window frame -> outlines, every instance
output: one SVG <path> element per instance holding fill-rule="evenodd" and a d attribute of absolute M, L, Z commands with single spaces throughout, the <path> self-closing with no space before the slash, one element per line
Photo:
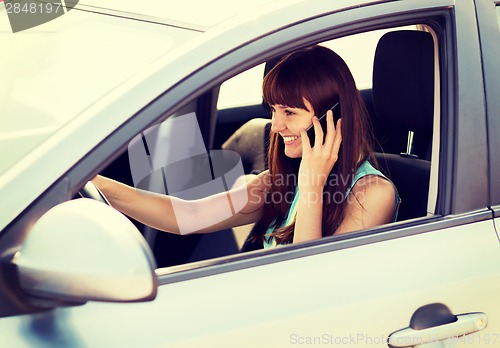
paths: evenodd
<path fill-rule="evenodd" d="M 500 158 L 500 139 L 498 136 L 500 129 L 500 100 L 497 98 L 500 93 L 500 67 L 497 62 L 500 51 L 500 1 L 496 0 L 476 0 L 476 7 L 480 37 L 481 53 L 481 62 L 482 62 L 486 104 L 489 151 L 489 183 L 490 205 L 494 213 L 494 217 L 500 217 L 500 163 L 497 158 Z"/>
<path fill-rule="evenodd" d="M 326 23 L 338 23 L 339 14 L 333 14 L 301 23 L 250 43 L 232 52 L 212 64 L 211 72 L 224 71 L 215 79 L 211 78 L 213 86 L 238 73 L 258 64 L 278 54 L 282 54 L 308 44 L 373 29 L 403 25 L 418 22 L 433 26 L 439 24 L 430 22 L 428 17 L 446 19 L 446 40 L 440 48 L 442 56 L 454 50 L 453 16 L 449 7 L 431 5 L 420 2 L 424 9 L 420 12 L 404 12 L 399 15 L 394 15 L 395 10 L 385 10 L 388 14 L 384 17 L 379 17 L 375 14 L 365 15 L 366 8 L 357 9 L 364 22 L 339 23 L 336 27 Z M 464 220 L 468 222 L 480 221 L 486 218 L 482 210 L 459 218 L 451 219 L 439 215 L 401 222 L 364 231 L 356 232 L 348 236 L 336 236 L 315 241 L 287 246 L 277 250 L 252 252 L 245 255 L 234 255 L 185 265 L 174 270 L 167 268 L 158 270 L 162 284 L 193 278 L 204 275 L 265 264 L 281 260 L 338 250 L 415 234 L 430 232 L 438 228 L 445 228 L 463 224 Z M 440 185 L 439 196 L 449 198 L 438 200 L 438 210 L 447 215 L 453 210 L 450 204 L 453 177 L 449 170 L 443 169 L 448 167 L 440 162 Z M 455 102 L 455 76 L 442 76 L 442 98 L 449 98 L 442 105 L 441 115 L 454 115 L 448 106 Z M 441 140 L 449 143 L 441 154 L 446 161 L 453 159 L 454 147 L 448 145 L 455 143 L 452 134 L 446 133 L 451 129 L 443 127 Z M 170 91 L 169 95 L 182 95 L 186 85 L 195 81 L 208 81 L 203 75 L 207 74 L 209 69 L 205 69 L 197 76 L 191 76 L 174 90 Z M 239 61 L 238 69 L 228 70 L 227 66 L 232 66 L 234 61 Z M 409 2 L 402 2 L 401 7 L 394 3 L 387 7 L 406 8 L 403 4 Z M 304 34 L 295 34 L 295 40 L 286 39 L 298 31 Z M 207 89 L 194 92 L 195 96 Z M 266 52 L 259 55 L 251 52 Z M 320 31 L 318 27 L 328 28 Z M 305 26 L 308 30 L 300 30 Z M 281 46 L 275 43 L 281 41 Z"/>

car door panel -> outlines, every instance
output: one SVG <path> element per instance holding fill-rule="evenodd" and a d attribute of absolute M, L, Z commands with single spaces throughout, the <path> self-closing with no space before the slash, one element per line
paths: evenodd
<path fill-rule="evenodd" d="M 207 292 L 205 299 L 201 299 L 200 306 L 206 301 L 219 299 L 209 307 L 221 318 L 220 329 L 210 330 L 216 335 L 209 337 L 200 337 L 199 341 L 215 346 L 230 346 L 230 342 L 245 346 L 260 346 L 271 347 L 292 345 L 294 338 L 331 334 L 336 337 L 350 337 L 354 334 L 375 339 L 407 326 L 414 311 L 422 305 L 438 302 L 445 303 L 456 313 L 485 311 L 492 323 L 499 319 L 493 309 L 500 305 L 497 294 L 500 277 L 500 272 L 496 266 L 500 260 L 499 248 L 491 219 L 478 223 L 377 243 L 251 268 L 239 275 L 228 273 L 220 281 L 229 286 L 224 289 L 203 287 Z M 385 341 L 375 345 L 357 340 L 355 344 L 350 340 L 348 345 L 385 346 Z M 250 327 L 230 329 L 239 321 Z M 246 294 L 242 302 L 238 294 Z M 391 315 L 383 315 L 389 310 Z"/>
<path fill-rule="evenodd" d="M 290 346 L 309 337 L 320 337 L 325 340 L 344 340 L 342 344 L 348 346 L 386 347 L 385 339 L 391 333 L 407 326 L 414 311 L 424 305 L 437 302 L 445 304 L 456 314 L 475 312 L 484 312 L 492 324 L 481 334 L 494 334 L 500 319 L 498 289 L 500 282 L 500 247 L 491 219 L 472 224 L 426 233 L 268 264 L 160 286 L 157 299 L 150 303 L 122 304 L 88 303 L 84 306 L 59 309 L 38 314 L 2 319 L 0 329 L 9 341 L 24 346 L 42 342 L 50 336 L 64 338 L 74 346 L 133 346 L 140 341 L 143 346 L 163 345 L 171 347 L 204 346 L 280 347 Z M 29 330 L 21 337 L 14 333 L 34 325 L 46 326 L 50 324 L 52 332 Z"/>

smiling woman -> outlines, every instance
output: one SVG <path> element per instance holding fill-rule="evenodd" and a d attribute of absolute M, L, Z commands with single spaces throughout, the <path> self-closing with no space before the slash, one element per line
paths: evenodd
<path fill-rule="evenodd" d="M 342 58 L 332 51 L 322 46 L 314 46 L 293 53 L 283 58 L 264 78 L 263 90 L 265 101 L 271 105 L 272 119 L 269 164 L 271 180 L 270 193 L 279 192 L 284 196 L 288 193 L 295 192 L 295 199 L 290 205 L 285 202 L 274 202 L 265 208 L 261 224 L 272 227 L 267 229 L 265 246 L 310 240 L 325 236 L 349 232 L 378 225 L 395 220 L 399 199 L 395 190 L 386 178 L 368 162 L 374 160 L 366 109 L 350 72 Z M 297 185 L 278 185 L 274 178 L 291 174 L 298 175 Z M 334 125 L 331 106 L 340 101 L 343 117 Z M 305 129 L 311 125 L 312 119 L 316 141 L 311 147 Z M 327 114 L 327 127 L 324 131 L 315 115 Z M 331 176 L 342 178 L 333 185 L 329 185 Z"/>

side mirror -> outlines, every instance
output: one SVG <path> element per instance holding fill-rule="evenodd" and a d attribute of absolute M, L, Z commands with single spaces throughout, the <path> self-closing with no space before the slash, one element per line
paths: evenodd
<path fill-rule="evenodd" d="M 37 305 L 54 306 L 53 302 L 60 303 L 83 303 L 89 300 L 120 302 L 154 300 L 157 291 L 156 264 L 149 246 L 135 226 L 123 215 L 111 207 L 90 199 L 76 199 L 59 204 L 48 211 L 35 223 L 19 251 L 15 254 L 12 261 L 17 267 L 21 287 L 28 297 Z"/>

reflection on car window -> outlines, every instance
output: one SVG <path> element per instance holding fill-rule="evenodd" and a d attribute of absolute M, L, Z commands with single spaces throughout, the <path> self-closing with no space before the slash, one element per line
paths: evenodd
<path fill-rule="evenodd" d="M 98 21 L 91 13 L 80 11 L 72 11 L 71 15 L 63 16 L 56 21 L 52 21 L 17 34 L 1 34 L 0 39 L 0 47 L 9 47 L 0 54 L 0 65 L 7 68 L 2 70 L 0 82 L 2 116 L 0 122 L 0 175 L 22 159 L 30 152 L 65 124 L 78 116 L 84 110 L 111 90 L 159 57 L 180 44 L 200 35 L 193 31 L 166 26 L 157 26 L 154 31 L 150 29 L 152 25 L 142 21 L 127 21 L 111 16 L 101 16 Z M 0 30 L 7 32 L 9 18 L 0 16 Z M 93 55 L 89 52 L 100 52 Z"/>

